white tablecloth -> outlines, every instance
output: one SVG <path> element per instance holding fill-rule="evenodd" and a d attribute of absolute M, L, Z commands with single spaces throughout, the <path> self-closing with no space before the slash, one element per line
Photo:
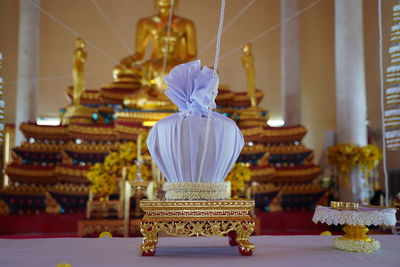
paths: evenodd
<path fill-rule="evenodd" d="M 141 238 L 115 238 L 91 239 L 69 238 L 43 239 L 26 239 L 20 240 L 0 239 L 0 267 L 54 267 L 61 262 L 68 262 L 74 267 L 110 267 L 135 266 L 142 267 L 149 266 L 170 267 L 182 266 L 193 267 L 198 266 L 217 267 L 221 266 L 240 267 L 272 266 L 277 267 L 291 266 L 300 267 L 320 266 L 325 267 L 357 266 L 364 267 L 370 266 L 379 267 L 389 266 L 394 267 L 400 267 L 400 236 L 388 235 L 373 236 L 381 242 L 382 248 L 378 251 L 371 253 L 353 253 L 345 252 L 332 248 L 331 237 L 327 236 L 259 236 L 251 237 L 251 241 L 257 246 L 254 255 L 250 257 L 239 256 L 236 247 L 228 247 L 228 238 L 177 238 L 171 237 L 159 239 L 156 256 L 152 257 L 141 257 L 138 251 Z"/>

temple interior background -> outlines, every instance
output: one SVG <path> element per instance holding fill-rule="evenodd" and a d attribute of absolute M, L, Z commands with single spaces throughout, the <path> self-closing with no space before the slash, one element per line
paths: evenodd
<path fill-rule="evenodd" d="M 286 143 L 305 144 L 300 160 L 284 156 L 297 154 L 289 149 L 288 154 L 272 149 L 256 153 L 248 147 L 238 160 L 254 167 L 265 168 L 261 178 L 253 173 L 253 181 L 262 183 L 268 180 L 264 187 L 255 193 L 259 211 L 267 211 L 269 214 L 259 213 L 260 225 L 257 233 L 264 233 L 270 228 L 287 231 L 278 224 L 287 224 L 294 233 L 327 230 L 313 227 L 307 222 L 317 204 L 326 205 L 337 196 L 336 189 L 322 184 L 328 168 L 326 155 L 328 146 L 332 145 L 332 133 L 337 130 L 337 113 L 335 71 L 335 0 L 298 0 L 298 10 L 310 7 L 298 16 L 299 25 L 298 38 L 300 46 L 300 124 L 306 128 L 299 136 L 288 134 L 281 141 L 267 140 L 260 141 L 264 147 L 283 147 Z M 90 0 L 41 0 L 39 60 L 39 76 L 30 78 L 38 83 L 38 104 L 37 117 L 44 120 L 60 118 L 59 110 L 72 102 L 65 90 L 72 85 L 72 53 L 76 47 L 75 41 L 78 36 L 86 41 L 86 50 L 88 54 L 85 65 L 86 90 L 98 90 L 113 81 L 112 70 L 125 56 L 133 54 L 135 47 L 136 26 L 139 19 L 156 13 L 154 1 L 130 0 L 95 0 L 100 9 Z M 223 34 L 219 70 L 220 84 L 227 85 L 233 93 L 246 92 L 246 75 L 241 60 L 243 47 L 247 42 L 252 44 L 256 82 L 256 88 L 265 94 L 258 106 L 269 114 L 264 119 L 269 121 L 271 126 L 284 126 L 284 119 L 282 101 L 282 80 L 291 77 L 281 77 L 281 0 L 256 0 Z M 362 0 L 362 10 L 366 104 L 368 127 L 368 143 L 382 146 L 381 93 L 379 62 L 379 37 L 377 0 Z M 122 221 L 97 226 L 96 222 L 85 224 L 90 219 L 93 206 L 87 207 L 86 201 L 94 201 L 86 190 L 89 182 L 83 182 L 81 173 L 76 179 L 61 177 L 62 184 L 71 182 L 86 189 L 75 194 L 69 188 L 62 192 L 49 190 L 52 197 L 46 196 L 46 206 L 59 211 L 47 213 L 71 216 L 47 219 L 62 224 L 70 223 L 69 227 L 50 227 L 45 233 L 60 232 L 75 233 L 76 223 L 81 220 L 78 231 L 80 236 L 96 236 L 104 229 L 122 235 Z M 5 122 L 9 127 L 15 126 L 17 108 L 17 82 L 20 3 L 14 0 L 0 0 L 0 51 L 3 56 L 1 74 L 4 80 Z M 197 42 L 197 56 L 205 66 L 213 66 L 216 45 L 214 39 L 217 33 L 219 10 L 216 0 L 180 0 L 175 13 L 193 21 L 196 28 Z M 390 64 L 389 48 L 393 6 L 399 1 L 385 0 L 382 4 L 383 63 L 384 71 Z M 283 173 L 282 180 L 269 178 L 273 167 L 280 168 L 282 163 L 284 167 L 308 166 L 319 169 L 308 176 L 300 172 L 295 174 L 296 180 Z M 62 154 L 64 164 L 80 165 L 98 152 L 71 149 Z M 224 21 L 228 24 L 251 0 L 228 0 Z M 387 169 L 391 171 L 400 169 L 400 151 L 386 151 Z M 19 229 L 10 226 L 15 218 L 2 218 L 4 226 L 11 227 L 10 233 L 3 229 L 0 234 L 13 234 L 20 233 Z M 384 176 L 382 164 L 378 164 L 376 178 L 380 184 L 377 188 L 382 189 Z M 137 207 L 138 197 L 132 203 L 134 220 L 141 216 Z M 27 148 L 17 148 L 14 152 L 25 160 Z M 26 212 L 7 212 L 13 215 L 35 214 L 36 210 L 28 208 Z M 76 150 L 88 157 L 76 164 Z M 264 166 L 259 162 L 268 153 L 272 155 Z M 46 139 L 46 132 L 35 136 L 36 140 Z M 149 58 L 152 48 L 149 44 L 144 58 Z M 33 135 L 26 129 L 27 144 Z M 106 133 L 99 142 L 100 146 L 107 141 Z M 137 142 L 137 135 L 126 139 Z M 271 213 L 278 206 L 279 215 Z M 262 223 L 265 218 L 276 223 Z M 246 196 L 246 190 L 241 190 L 241 197 Z M 239 117 L 239 128 L 242 120 L 249 117 Z M 249 107 L 247 102 L 238 108 Z M 253 142 L 251 135 L 245 142 Z M 132 221 L 131 225 L 137 225 L 139 221 Z M 121 210 L 117 216 L 108 216 L 121 218 Z M 42 206 L 39 213 L 46 213 Z M 357 98 L 348 100 L 357 103 Z M 41 229 L 33 227 L 35 233 Z M 102 159 L 107 154 L 103 150 Z M 252 185 L 247 181 L 247 189 Z M 223 107 L 230 107 L 226 102 Z M 109 201 L 117 200 L 117 196 Z M 133 131 L 140 129 L 133 127 Z"/>
<path fill-rule="evenodd" d="M 300 16 L 301 70 L 301 108 L 302 124 L 307 126 L 309 131 L 303 142 L 315 150 L 317 159 L 323 147 L 325 131 L 336 129 L 334 51 L 334 1 L 324 0 Z M 55 23 L 45 15 L 41 15 L 40 28 L 40 91 L 39 117 L 57 117 L 59 108 L 69 102 L 63 95 L 66 87 L 70 85 L 71 60 L 70 55 L 74 47 L 75 36 Z M 240 64 L 240 49 L 223 59 L 224 55 L 280 22 L 280 0 L 270 0 L 255 2 L 224 35 L 221 50 L 222 57 L 220 70 L 221 82 L 229 85 L 233 91 L 243 91 L 245 87 L 245 76 Z M 129 52 L 109 27 L 107 23 L 90 1 L 49 1 L 43 0 L 41 7 L 81 34 L 117 61 Z M 266 95 L 260 105 L 269 110 L 271 119 L 282 120 L 280 84 L 280 32 L 278 28 L 253 43 L 257 84 L 257 88 L 262 89 Z M 365 65 L 369 128 L 374 132 L 378 132 L 381 127 L 380 118 L 380 104 L 378 51 L 378 18 L 375 0 L 363 0 Z M 3 71 L 5 83 L 9 89 L 5 95 L 6 104 L 6 122 L 13 123 L 15 116 L 15 90 L 17 70 L 18 20 L 18 1 L 2 0 L 0 9 L 1 31 L 0 45 L 5 56 Z M 103 8 L 130 50 L 134 50 L 135 25 L 140 17 L 154 12 L 152 3 L 123 0 L 114 2 L 108 1 L 99 1 L 99 5 Z M 215 35 L 218 21 L 214 19 L 219 13 L 212 0 L 184 0 L 179 3 L 177 13 L 192 20 L 196 25 L 199 55 Z M 88 74 L 86 78 L 88 88 L 97 88 L 107 82 L 107 78 L 111 78 L 110 70 L 116 64 L 89 45 L 88 50 L 87 70 Z M 244 0 L 230 1 L 226 13 L 227 22 L 249 2 Z M 210 45 L 201 56 L 202 64 L 212 65 L 214 56 L 214 45 Z M 389 34 L 392 16 L 383 16 L 383 26 L 385 37 Z M 383 1 L 383 13 L 390 14 L 394 1 Z M 301 0 L 300 9 L 312 4 L 312 0 Z M 390 46 L 387 37 L 384 41 L 384 51 Z M 388 54 L 384 53 L 384 62 L 388 63 Z M 391 161 L 396 155 L 389 158 L 389 164 L 396 164 Z M 62 77 L 57 80 L 45 77 Z"/>

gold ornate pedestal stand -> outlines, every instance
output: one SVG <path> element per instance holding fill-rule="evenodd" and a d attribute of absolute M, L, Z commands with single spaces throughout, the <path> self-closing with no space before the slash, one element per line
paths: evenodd
<path fill-rule="evenodd" d="M 315 210 L 313 218 L 313 223 L 318 223 L 318 222 L 337 225 L 339 224 L 344 225 L 343 229 L 345 233 L 343 236 L 334 238 L 333 241 L 333 246 L 338 249 L 351 252 L 372 252 L 380 248 L 380 242 L 372 238 L 367 235 L 368 231 L 367 225 L 394 225 L 396 221 L 395 218 L 396 210 L 392 208 L 385 208 L 369 206 L 359 206 L 358 203 L 344 202 L 337 202 L 331 201 L 331 207 L 318 206 Z"/>
<path fill-rule="evenodd" d="M 370 230 L 366 226 L 362 225 L 353 225 L 345 224 L 343 231 L 346 233 L 342 237 L 338 237 L 333 239 L 333 243 L 334 247 L 343 250 L 353 252 L 372 252 L 380 248 L 380 244 L 378 240 L 373 239 L 366 234 Z"/>
<path fill-rule="evenodd" d="M 143 243 L 140 248 L 141 256 L 153 256 L 155 255 L 159 232 L 164 232 L 169 235 L 185 237 L 200 236 L 218 236 L 229 235 L 229 244 L 232 246 L 238 246 L 239 254 L 245 256 L 252 256 L 254 249 L 254 245 L 247 240 L 254 230 L 255 220 L 249 215 L 254 206 L 254 200 L 228 200 L 206 201 L 176 201 L 142 200 L 139 205 L 145 213 L 141 225 L 141 232 L 143 236 Z"/>

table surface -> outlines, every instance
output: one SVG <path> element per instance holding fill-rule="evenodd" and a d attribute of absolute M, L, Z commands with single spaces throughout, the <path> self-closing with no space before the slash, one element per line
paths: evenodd
<path fill-rule="evenodd" d="M 89 267 L 156 266 L 164 267 L 169 266 L 206 266 L 210 267 L 217 266 L 241 267 L 246 266 L 275 266 L 282 267 L 287 266 L 306 267 L 313 266 L 334 267 L 343 266 L 382 267 L 386 266 L 395 267 L 400 267 L 400 236 L 390 235 L 378 235 L 373 237 L 381 242 L 381 249 L 371 253 L 352 253 L 342 251 L 332 248 L 332 236 L 256 236 L 249 238 L 257 246 L 254 255 L 250 257 L 239 256 L 236 247 L 228 247 L 228 238 L 214 237 L 216 238 L 200 237 L 185 238 L 171 237 L 159 238 L 156 256 L 152 257 L 140 257 L 139 252 L 139 246 L 142 242 L 141 238 L 64 238 L 42 239 L 24 239 L 20 240 L 8 239 L 0 239 L 0 267 L 55 267 L 58 263 L 66 262 L 75 267 Z"/>

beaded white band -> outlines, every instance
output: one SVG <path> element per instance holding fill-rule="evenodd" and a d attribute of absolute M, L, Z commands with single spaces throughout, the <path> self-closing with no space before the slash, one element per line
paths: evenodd
<path fill-rule="evenodd" d="M 201 182 L 165 182 L 163 188 L 166 193 L 164 197 L 168 200 L 222 200 L 227 199 L 227 193 L 228 183 L 224 182 L 209 182 L 205 183 Z"/>

